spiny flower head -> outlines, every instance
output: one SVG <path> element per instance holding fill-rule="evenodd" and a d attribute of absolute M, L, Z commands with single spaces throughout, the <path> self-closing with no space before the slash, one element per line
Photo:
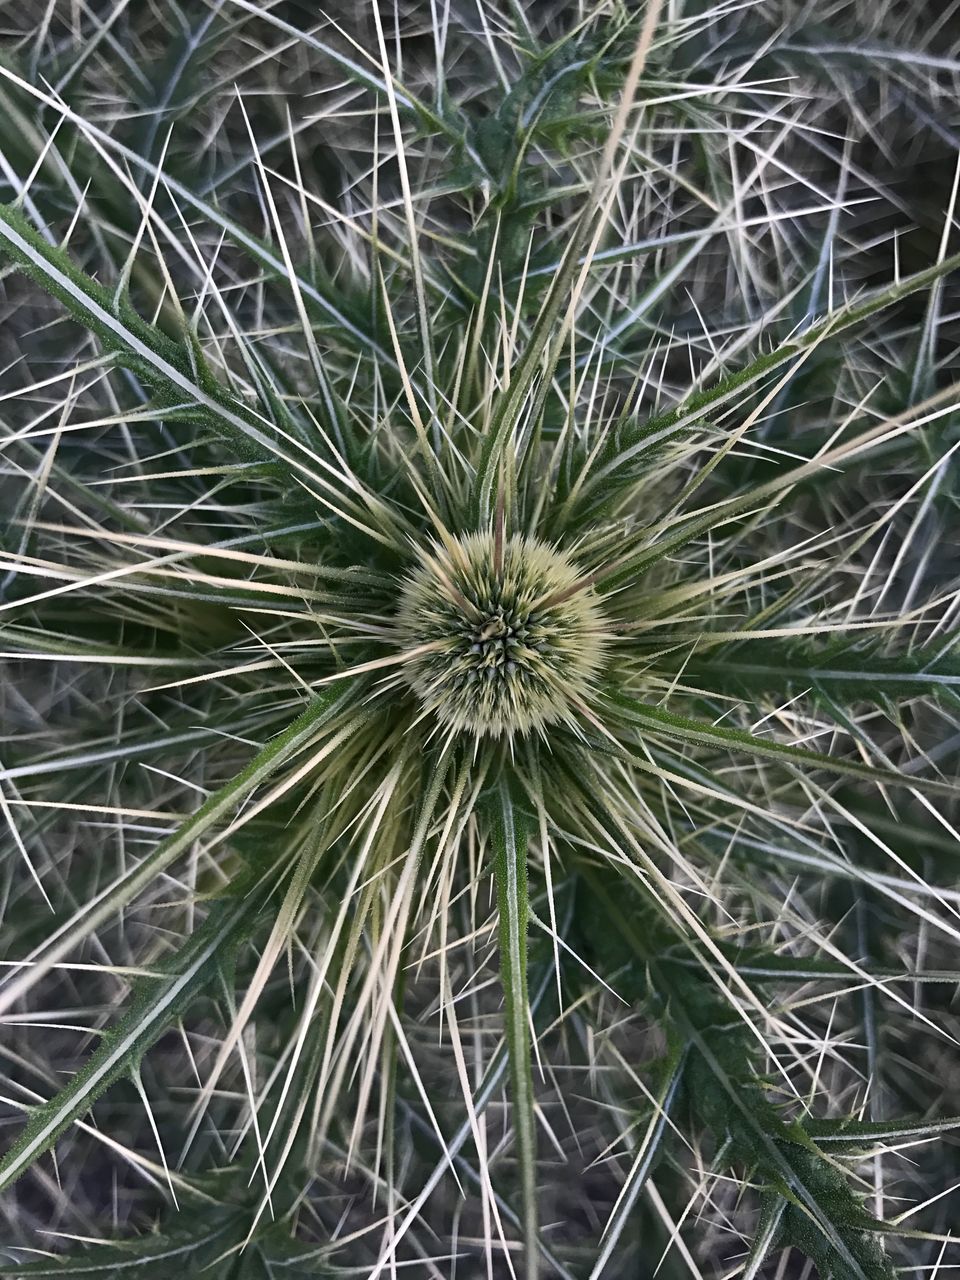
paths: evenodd
<path fill-rule="evenodd" d="M 404 669 L 424 708 L 451 729 L 496 738 L 543 731 L 550 725 L 573 718 L 594 684 L 603 662 L 605 620 L 594 593 L 575 563 L 560 550 L 520 533 L 503 540 L 490 531 L 473 533 L 429 547 L 404 583 L 397 619 L 399 644 L 415 655 Z"/>

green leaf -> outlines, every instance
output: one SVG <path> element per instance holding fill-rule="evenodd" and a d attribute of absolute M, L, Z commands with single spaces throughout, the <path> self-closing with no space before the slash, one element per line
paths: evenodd
<path fill-rule="evenodd" d="M 17 1280 L 21 1277 L 98 1277 L 102 1280 L 131 1276 L 167 1280 L 173 1275 L 198 1275 L 223 1252 L 228 1231 L 236 1231 L 236 1214 L 226 1214 L 220 1209 L 207 1206 L 202 1217 L 186 1226 L 180 1222 L 169 1230 L 124 1242 L 95 1244 L 81 1254 L 5 1267 L 3 1274 L 6 1280 Z M 181 1220 L 189 1215 L 179 1214 Z"/>
<path fill-rule="evenodd" d="M 728 645 L 721 656 L 691 659 L 684 669 L 693 682 L 699 678 L 718 691 L 732 690 L 753 695 L 767 693 L 778 695 L 787 690 L 825 691 L 835 698 L 876 702 L 882 695 L 921 696 L 952 688 L 960 690 L 960 662 L 953 653 L 919 651 L 909 654 L 889 656 L 853 650 L 849 645 L 828 650 L 782 642 L 775 637 L 751 642 L 748 635 L 744 644 Z"/>
<path fill-rule="evenodd" d="M 0 1012 L 6 1010 L 101 924 L 114 915 L 212 826 L 232 811 L 266 779 L 313 739 L 326 723 L 335 718 L 349 703 L 354 682 L 338 681 L 316 698 L 297 719 L 261 749 L 242 771 L 210 796 L 193 815 L 143 859 L 116 879 L 107 890 L 85 906 L 79 914 L 59 929 L 29 957 L 31 966 L 0 983 Z"/>
<path fill-rule="evenodd" d="M 474 516 L 481 527 L 491 520 L 497 483 L 507 452 L 507 447 L 526 407 L 532 424 L 538 423 L 560 352 L 557 336 L 557 322 L 563 307 L 567 305 L 577 263 L 577 256 L 586 234 L 588 222 L 582 217 L 574 233 L 560 268 L 538 312 L 537 319 L 521 356 L 511 373 L 509 387 L 500 395 L 490 424 L 484 437 L 475 486 Z M 539 373 L 539 390 L 533 393 L 533 387 Z M 532 406 L 527 403 L 533 394 Z"/>
<path fill-rule="evenodd" d="M 536 1174 L 536 1136 L 529 1015 L 530 1007 L 527 977 L 528 927 L 527 839 L 521 816 L 516 809 L 506 784 L 502 782 L 492 805 L 491 826 L 499 916 L 500 969 L 506 1013 L 506 1036 L 509 1059 L 516 1153 L 520 1178 L 526 1280 L 537 1280 L 539 1255 Z"/>
<path fill-rule="evenodd" d="M 821 1265 L 830 1264 L 830 1274 L 842 1280 L 892 1280 L 893 1269 L 871 1234 L 883 1226 L 871 1219 L 850 1190 L 842 1174 L 824 1158 L 801 1125 L 784 1121 L 766 1098 L 760 1084 L 749 1076 L 750 1053 L 742 1032 L 722 1037 L 710 1023 L 727 1013 L 720 1000 L 703 990 L 704 980 L 698 976 L 678 985 L 660 966 L 652 980 L 669 1003 L 671 1017 L 696 1051 L 696 1069 L 689 1085 L 693 1105 L 719 1137 L 732 1137 L 736 1151 L 790 1203 L 786 1216 L 804 1228 L 796 1238 Z"/>
<path fill-rule="evenodd" d="M 396 370 L 394 354 L 378 344 L 373 335 L 362 326 L 345 305 L 341 289 L 319 279 L 316 270 L 309 279 L 299 274 L 294 282 L 315 320 L 354 340 L 363 351 L 377 358 L 378 364 Z M 282 258 L 269 244 L 229 217 L 216 202 L 207 200 L 163 169 L 162 184 L 181 203 L 221 230 L 228 240 L 246 253 L 273 277 L 285 279 L 286 267 Z M 0 62 L 0 75 L 18 91 L 38 99 L 80 130 L 82 138 L 89 137 L 130 166 L 131 171 L 158 181 L 161 171 L 152 161 L 26 81 Z M 111 220 L 122 226 L 125 212 L 129 207 L 129 195 L 121 185 L 110 181 L 110 172 L 97 155 L 92 162 L 87 161 L 82 148 L 72 148 L 70 167 L 79 180 L 89 183 L 100 204 L 107 207 Z M 0 92 L 0 113 L 10 118 L 9 136 L 12 144 L 34 132 L 30 120 L 9 94 Z M 37 139 L 34 147 L 20 160 L 27 168 L 35 162 L 42 139 Z M 48 165 L 44 167 L 55 180 L 63 180 L 60 165 Z"/>
<path fill-rule="evenodd" d="M 187 1009 L 211 979 L 219 973 L 236 945 L 249 934 L 272 889 L 272 877 L 261 878 L 259 883 L 247 875 L 229 898 L 216 902 L 204 924 L 194 931 L 182 948 L 158 967 L 163 976 L 140 979 L 133 991 L 130 1011 L 102 1039 L 94 1052 L 60 1092 L 30 1112 L 26 1127 L 0 1162 L 0 1191 L 22 1176 L 72 1122 L 83 1116 L 113 1083 L 136 1070 L 145 1052 Z"/>
<path fill-rule="evenodd" d="M 651 18 L 655 27 L 658 7 L 647 9 L 634 50 L 633 62 L 622 86 L 618 108 L 594 182 L 593 190 L 574 226 L 561 263 L 539 308 L 532 332 L 501 396 L 483 440 L 475 486 L 474 514 L 479 526 L 487 525 L 493 516 L 494 496 L 507 453 L 507 447 L 525 412 L 532 427 L 532 438 L 539 438 L 543 411 L 573 316 L 570 306 L 575 277 L 580 268 L 579 255 L 595 225 L 598 208 L 606 216 L 601 193 L 634 103 L 640 75 L 646 61 L 647 39 L 653 37 L 653 28 L 646 31 Z M 519 469 L 535 454 L 528 441 L 524 449 L 517 449 Z"/>
<path fill-rule="evenodd" d="M 347 78 L 378 94 L 386 94 L 387 86 L 384 79 L 342 53 L 332 45 L 321 42 L 313 35 L 303 31 L 252 0 L 228 0 L 233 4 L 273 25 L 317 53 L 327 62 L 337 67 Z M 445 136 L 461 147 L 467 148 L 465 133 L 459 121 L 452 121 L 436 112 L 420 100 L 407 88 L 391 77 L 398 108 L 431 131 Z"/>
<path fill-rule="evenodd" d="M 705 963 L 693 971 L 662 957 L 661 936 L 643 932 L 626 912 L 622 900 L 612 896 L 596 870 L 585 875 L 610 931 L 617 933 L 635 959 L 635 970 L 656 1000 L 660 1016 L 688 1048 L 689 1062 L 683 1083 L 692 1114 L 727 1146 L 728 1157 L 748 1165 L 785 1204 L 784 1221 L 794 1240 L 835 1280 L 893 1280 L 893 1270 L 874 1237 L 884 1227 L 866 1212 L 841 1173 L 824 1155 L 799 1121 L 788 1122 L 769 1099 L 761 1075 L 755 1070 L 756 1042 L 717 991 Z"/>
<path fill-rule="evenodd" d="M 828 1146 L 832 1151 L 838 1147 L 842 1150 L 858 1151 L 882 1144 L 893 1144 L 931 1137 L 960 1129 L 960 1117 L 949 1116 L 927 1120 L 864 1121 L 850 1117 L 830 1120 L 808 1120 L 803 1124 L 806 1130 L 819 1146 Z"/>
<path fill-rule="evenodd" d="M 633 1155 L 633 1162 L 601 1235 L 599 1255 L 590 1273 L 589 1280 L 599 1280 L 635 1207 L 638 1198 L 660 1156 L 665 1138 L 669 1132 L 668 1121 L 682 1081 L 685 1056 L 682 1052 L 674 1056 L 671 1070 L 665 1072 L 663 1084 L 656 1097 L 656 1108 Z"/>
<path fill-rule="evenodd" d="M 611 689 L 605 693 L 606 699 L 630 726 L 660 734 L 697 745 L 721 747 L 807 769 L 816 768 L 863 780 L 955 796 L 958 790 L 952 784 L 938 780 L 903 775 L 894 770 L 827 755 L 805 748 L 762 738 L 747 731 L 723 726 L 676 714 L 618 693 Z"/>
<path fill-rule="evenodd" d="M 801 355 L 809 348 L 829 337 L 833 337 L 870 318 L 902 299 L 931 285 L 960 268 L 959 253 L 829 314 L 795 338 L 782 343 L 774 350 L 757 357 L 743 369 L 719 379 L 710 386 L 694 392 L 673 408 L 643 422 L 626 422 L 600 453 L 595 466 L 581 487 L 580 502 L 606 480 L 613 480 L 620 472 L 623 484 L 633 484 L 635 477 L 628 463 L 648 446 L 670 439 L 701 422 L 706 415 L 740 395 L 771 372 Z"/>
<path fill-rule="evenodd" d="M 116 354 L 146 382 L 170 398 L 170 405 L 189 403 L 235 444 L 243 457 L 273 463 L 284 456 L 281 447 L 270 437 L 268 425 L 217 386 L 201 370 L 199 378 L 186 349 L 176 344 L 162 331 L 142 319 L 121 299 L 116 299 L 109 290 L 81 272 L 64 251 L 50 246 L 35 230 L 17 208 L 0 205 L 0 243 L 21 269 L 64 305 L 77 320 L 96 335 L 104 347 Z"/>
<path fill-rule="evenodd" d="M 298 444 L 289 412 L 277 396 L 264 392 L 260 400 L 278 415 L 279 423 L 247 406 L 218 383 L 189 333 L 179 344 L 141 317 L 123 299 L 83 273 L 63 250 L 50 246 L 16 207 L 0 205 L 0 245 L 22 270 L 65 306 L 72 316 L 95 335 L 104 348 L 114 353 L 120 363 L 153 389 L 169 421 L 172 412 L 188 411 L 190 417 L 228 442 L 241 460 L 262 463 L 284 480 L 288 489 L 293 478 L 304 481 L 330 511 L 358 516 L 365 531 L 379 537 L 362 522 L 367 509 L 360 483 L 348 485 L 341 463 L 324 463 L 311 448 Z M 375 515 L 383 518 L 388 510 L 380 498 L 368 498 Z"/>
<path fill-rule="evenodd" d="M 758 1280 L 760 1269 L 769 1258 L 775 1246 L 787 1205 L 783 1199 L 773 1195 L 766 1195 L 760 1219 L 740 1280 Z"/>

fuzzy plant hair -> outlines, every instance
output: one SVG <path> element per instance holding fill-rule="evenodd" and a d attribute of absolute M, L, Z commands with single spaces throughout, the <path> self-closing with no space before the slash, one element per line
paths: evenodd
<path fill-rule="evenodd" d="M 959 7 L 887 0 L 367 1 L 319 8 L 302 0 L 27 0 L 0 5 L 0 511 L 0 1276 L 502 1280 L 877 1280 L 944 1275 L 960 1264 L 957 755 L 960 744 L 956 452 L 960 448 Z"/>

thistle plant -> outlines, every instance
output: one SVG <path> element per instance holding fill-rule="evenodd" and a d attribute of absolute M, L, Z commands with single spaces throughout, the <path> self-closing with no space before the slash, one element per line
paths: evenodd
<path fill-rule="evenodd" d="M 185 6 L 50 3 L 10 10 L 0 63 L 3 497 L 0 728 L 0 1257 L 3 1275 L 282 1277 L 786 1277 L 887 1280 L 957 1265 L 957 742 L 956 450 L 958 446 L 956 21 L 893 4 L 647 0 L 646 5 L 311 6 L 218 0 Z"/>

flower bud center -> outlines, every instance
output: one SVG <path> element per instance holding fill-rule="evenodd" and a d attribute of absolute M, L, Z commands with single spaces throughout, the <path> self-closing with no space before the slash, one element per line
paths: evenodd
<path fill-rule="evenodd" d="M 577 566 L 560 551 L 536 540 L 515 535 L 498 550 L 490 533 L 467 535 L 452 544 L 432 546 L 404 583 L 397 620 L 400 644 L 410 652 L 430 646 L 405 665 L 405 675 L 427 710 L 454 729 L 496 737 L 544 730 L 548 725 L 573 718 L 579 704 L 588 695 L 602 660 L 604 625 L 596 598 Z"/>

